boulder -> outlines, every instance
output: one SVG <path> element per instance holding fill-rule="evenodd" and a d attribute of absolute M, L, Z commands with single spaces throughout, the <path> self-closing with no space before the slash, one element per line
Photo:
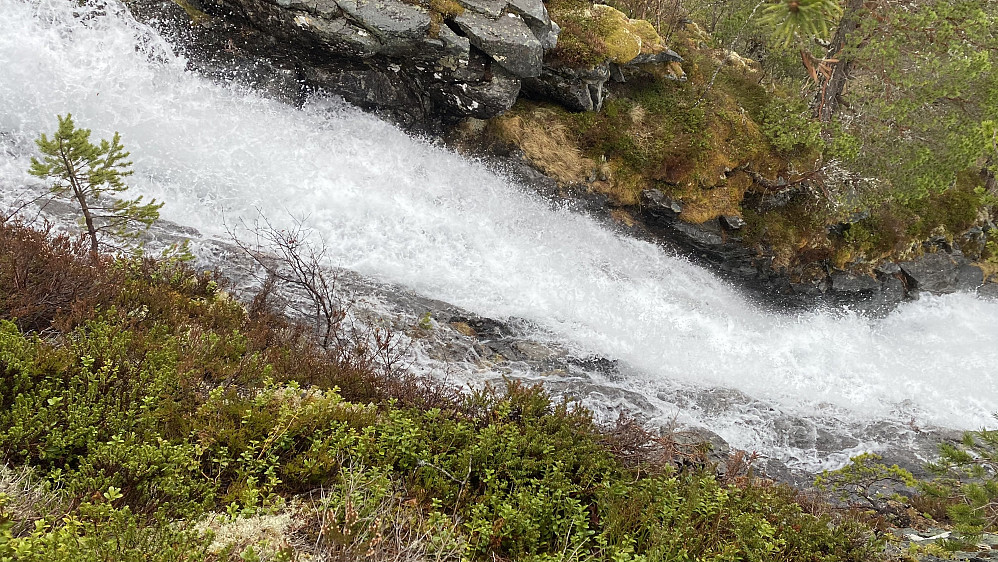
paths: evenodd
<path fill-rule="evenodd" d="M 528 25 L 550 26 L 551 22 L 547 10 L 542 0 L 510 0 L 508 6 L 510 10 L 520 15 Z"/>
<path fill-rule="evenodd" d="M 654 219 L 672 222 L 678 220 L 683 208 L 680 202 L 667 196 L 660 189 L 648 189 L 641 193 L 642 211 Z"/>
<path fill-rule="evenodd" d="M 449 112 L 469 116 L 475 118 L 485 119 L 504 112 L 511 108 L 517 98 L 521 84 L 520 80 L 500 67 L 494 67 L 492 71 L 492 76 L 490 80 L 467 83 L 463 82 L 443 85 L 432 95 L 441 108 L 446 108 Z"/>
<path fill-rule="evenodd" d="M 979 267 L 971 265 L 967 259 L 958 251 L 948 253 L 940 251 L 935 253 L 926 254 L 914 260 L 899 264 L 910 291 L 924 291 L 935 294 L 945 294 L 960 291 L 973 291 L 983 283 L 983 272 Z"/>
<path fill-rule="evenodd" d="M 831 290 L 837 293 L 851 295 L 872 295 L 880 291 L 881 287 L 881 282 L 872 277 L 864 275 L 856 275 L 851 273 L 840 271 L 836 271 L 831 276 Z"/>
<path fill-rule="evenodd" d="M 355 22 L 376 37 L 383 44 L 382 53 L 400 53 L 412 49 L 420 44 L 427 35 L 431 21 L 429 14 L 423 7 L 396 0 L 336 0 L 338 4 L 349 20 Z"/>
<path fill-rule="evenodd" d="M 493 60 L 516 76 L 523 78 L 540 76 L 542 68 L 543 50 L 540 42 L 519 15 L 510 13 L 495 19 L 473 12 L 466 12 L 454 18 L 454 22 L 467 36 L 473 45 L 489 55 Z"/>
<path fill-rule="evenodd" d="M 319 42 L 346 55 L 350 55 L 360 58 L 369 58 L 380 52 L 382 48 L 380 41 L 368 31 L 344 19 L 330 19 L 319 17 L 312 17 L 300 15 L 295 17 L 294 22 L 297 27 L 313 34 Z"/>
<path fill-rule="evenodd" d="M 322 69 L 314 69 L 306 73 L 307 78 L 314 83 L 321 83 L 331 90 L 336 92 L 349 102 L 366 109 L 383 108 L 396 108 L 408 106 L 418 102 L 407 89 L 397 87 L 398 83 L 395 77 L 374 69 L 331 71 L 326 71 Z"/>
<path fill-rule="evenodd" d="M 467 10 L 488 16 L 493 19 L 498 18 L 503 12 L 507 4 L 506 0 L 457 0 L 458 4 Z"/>

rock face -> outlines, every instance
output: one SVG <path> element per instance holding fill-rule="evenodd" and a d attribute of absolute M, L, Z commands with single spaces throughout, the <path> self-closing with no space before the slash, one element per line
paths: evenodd
<path fill-rule="evenodd" d="M 519 15 L 511 13 L 493 17 L 467 11 L 454 18 L 454 22 L 466 35 L 472 44 L 490 56 L 492 60 L 516 76 L 523 78 L 538 76 L 541 72 L 543 51 L 541 43 Z"/>
<path fill-rule="evenodd" d="M 448 13 L 435 13 L 420 3 L 400 0 L 188 0 L 183 8 L 169 0 L 126 0 L 136 18 L 156 24 L 178 39 L 193 66 L 209 75 L 227 77 L 220 69 L 244 66 L 261 67 L 259 83 L 277 82 L 270 94 L 290 102 L 300 102 L 309 91 L 326 91 L 368 110 L 375 110 L 406 127 L 432 129 L 435 123 L 465 117 L 490 118 L 510 108 L 519 94 L 521 79 L 540 75 L 544 54 L 555 47 L 558 30 L 540 0 L 466 0 L 449 5 Z"/>
<path fill-rule="evenodd" d="M 959 250 L 954 250 L 948 253 L 943 251 L 924 255 L 915 260 L 899 264 L 900 269 L 904 276 L 910 289 L 929 292 L 935 294 L 945 294 L 960 291 L 975 291 L 984 284 L 984 273 L 979 267 L 971 265 Z"/>
<path fill-rule="evenodd" d="M 721 274 L 758 295 L 760 299 L 779 308 L 808 307 L 823 304 L 848 307 L 874 315 L 886 314 L 902 301 L 917 299 L 920 293 L 941 294 L 976 291 L 980 296 L 998 298 L 998 284 L 985 282 L 982 270 L 972 264 L 960 251 L 947 246 L 907 262 L 882 264 L 875 271 L 876 277 L 828 269 L 825 274 L 809 282 L 794 281 L 791 276 L 774 271 L 770 260 L 759 256 L 743 244 L 738 232 L 742 224 L 737 217 L 722 217 L 697 225 L 680 221 L 682 205 L 655 188 L 642 193 L 641 212 L 646 222 L 660 237 L 676 244 L 680 250 L 698 258 Z"/>
<path fill-rule="evenodd" d="M 300 103 L 309 92 L 322 91 L 342 96 L 348 102 L 379 113 L 410 129 L 434 130 L 442 124 L 467 117 L 486 119 L 508 110 L 523 92 L 557 102 L 575 111 L 599 110 L 612 64 L 619 80 L 624 78 L 623 68 L 681 60 L 675 53 L 667 49 L 647 22 L 622 18 L 639 49 L 623 58 L 611 52 L 604 62 L 592 68 L 575 68 L 558 63 L 553 56 L 561 28 L 552 21 L 542 0 L 257 0 L 124 0 L 140 21 L 150 22 L 174 36 L 193 67 L 209 75 L 225 79 L 239 79 L 287 102 Z M 602 5 L 603 11 L 617 11 Z"/>

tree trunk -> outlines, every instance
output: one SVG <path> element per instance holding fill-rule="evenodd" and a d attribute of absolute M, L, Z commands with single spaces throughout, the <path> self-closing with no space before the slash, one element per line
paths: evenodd
<path fill-rule="evenodd" d="M 840 105 L 842 93 L 848 80 L 851 61 L 841 53 L 852 33 L 856 31 L 861 20 L 861 15 L 864 5 L 864 0 L 847 0 L 843 15 L 831 44 L 826 59 L 838 59 L 832 68 L 831 74 L 824 82 L 817 101 L 817 111 L 820 121 L 825 122 L 830 121 Z"/>
<path fill-rule="evenodd" d="M 76 198 L 81 208 L 91 245 L 91 258 L 96 262 L 99 256 L 99 251 L 98 242 L 95 224 L 87 202 L 85 189 L 78 175 L 75 167 L 69 158 L 62 146 L 62 141 L 60 138 L 60 155 L 63 161 L 71 187 Z"/>
<path fill-rule="evenodd" d="M 998 195 L 998 181 L 994 172 L 986 167 L 981 170 L 981 175 L 986 192 L 991 195 Z"/>

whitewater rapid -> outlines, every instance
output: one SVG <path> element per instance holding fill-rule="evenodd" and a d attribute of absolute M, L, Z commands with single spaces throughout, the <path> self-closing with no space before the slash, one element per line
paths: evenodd
<path fill-rule="evenodd" d="M 217 85 L 185 70 L 185 63 L 155 31 L 138 24 L 112 1 L 101 13 L 65 0 L 0 0 L 0 202 L 13 200 L 21 186 L 37 183 L 26 172 L 38 133 L 55 131 L 57 114 L 72 113 L 78 125 L 93 129 L 96 139 L 119 132 L 134 161 L 133 192 L 165 201 L 163 218 L 196 228 L 209 237 L 226 238 L 225 225 L 254 220 L 261 211 L 278 226 L 300 216 L 325 240 L 333 264 L 490 317 L 527 319 L 539 328 L 537 337 L 557 340 L 582 353 L 593 353 L 620 360 L 628 374 L 624 380 L 603 382 L 648 396 L 664 420 L 685 414 L 666 396 L 680 387 L 735 389 L 778 412 L 820 422 L 823 428 L 883 421 L 964 429 L 993 425 L 992 413 L 998 411 L 998 304 L 966 294 L 922 298 L 877 321 L 842 310 L 785 315 L 763 312 L 707 272 L 651 244 L 612 233 L 586 217 L 558 208 L 463 158 L 429 142 L 408 136 L 391 126 L 335 100 L 316 99 L 296 110 L 233 85 Z M 781 445 L 762 408 L 698 419 L 737 446 L 779 454 Z"/>

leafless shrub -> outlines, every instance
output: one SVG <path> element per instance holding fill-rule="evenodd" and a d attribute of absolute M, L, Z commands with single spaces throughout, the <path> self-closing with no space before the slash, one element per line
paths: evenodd
<path fill-rule="evenodd" d="M 725 462 L 724 468 L 721 481 L 726 484 L 733 484 L 739 486 L 744 486 L 754 481 L 754 464 L 760 457 L 758 452 L 748 452 L 741 450 L 735 450 L 730 452 Z"/>
<path fill-rule="evenodd" d="M 316 338 L 322 347 L 327 349 L 334 345 L 341 323 L 347 314 L 336 292 L 336 275 L 323 266 L 326 250 L 324 242 L 313 243 L 313 230 L 305 225 L 304 219 L 293 218 L 293 226 L 288 229 L 278 229 L 261 213 L 256 223 L 247 230 L 255 240 L 253 244 L 245 242 L 230 231 L 230 235 L 236 245 L 264 269 L 268 277 L 263 286 L 269 292 L 277 281 L 303 293 L 309 309 L 300 309 L 292 300 L 289 304 L 300 316 L 313 319 Z"/>
<path fill-rule="evenodd" d="M 682 469 L 708 466 L 708 458 L 709 444 L 693 432 L 679 431 L 670 426 L 662 435 L 656 435 L 650 432 L 634 419 L 622 414 L 618 418 L 614 427 L 607 429 L 604 434 L 603 442 L 625 465 L 653 472 L 669 467 Z"/>

